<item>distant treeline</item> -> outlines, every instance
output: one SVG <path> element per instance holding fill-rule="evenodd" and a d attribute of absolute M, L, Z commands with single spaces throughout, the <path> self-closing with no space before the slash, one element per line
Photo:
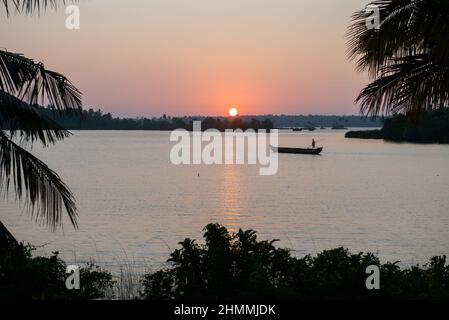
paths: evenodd
<path fill-rule="evenodd" d="M 430 143 L 449 143 L 449 108 L 443 108 L 438 110 L 421 115 L 419 118 L 407 116 L 401 114 L 385 120 L 383 128 L 379 130 L 355 131 L 348 132 L 346 135 L 347 138 L 372 139 L 382 139 L 390 141 L 399 142 Z"/>
<path fill-rule="evenodd" d="M 64 127 L 70 130 L 172 130 L 181 128 L 189 130 L 192 130 L 192 121 L 197 120 L 202 121 L 202 129 L 215 128 L 219 130 L 242 128 L 264 129 L 294 127 L 331 127 L 335 125 L 340 125 L 346 127 L 381 127 L 382 123 L 381 119 L 368 118 L 357 116 L 330 116 L 308 115 L 300 116 L 285 115 L 243 116 L 233 119 L 226 117 L 212 117 L 196 116 L 174 117 L 167 116 L 147 118 L 146 117 L 126 118 L 115 117 L 110 113 L 106 113 L 99 109 L 95 110 L 92 108 L 83 110 L 81 115 L 62 115 L 51 107 L 38 107 L 39 112 L 54 120 Z M 7 129 L 7 125 L 3 123 L 1 129 Z"/>
<path fill-rule="evenodd" d="M 270 118 L 273 122 L 275 127 L 279 128 L 284 127 L 308 127 L 312 126 L 317 127 L 324 127 L 328 128 L 337 125 L 345 127 L 367 127 L 378 128 L 382 126 L 382 118 L 367 117 L 352 115 L 348 116 L 330 115 L 267 115 L 266 117 Z M 255 119 L 260 119 L 257 115 Z"/>
<path fill-rule="evenodd" d="M 191 131 L 193 128 L 193 121 L 198 120 L 202 121 L 201 125 L 203 130 L 214 128 L 221 131 L 228 129 L 252 129 L 257 130 L 262 129 L 266 130 L 273 129 L 273 122 L 269 119 L 258 120 L 256 119 L 250 119 L 218 117 L 172 117 L 164 115 L 162 117 L 144 118 L 123 118 L 113 117 L 111 113 L 105 113 L 101 110 L 87 109 L 89 110 L 83 110 L 81 114 L 77 114 L 63 115 L 57 112 L 54 108 L 50 107 L 45 108 L 41 107 L 38 111 L 69 130 L 158 130 L 165 131 L 179 129 L 185 129 Z"/>

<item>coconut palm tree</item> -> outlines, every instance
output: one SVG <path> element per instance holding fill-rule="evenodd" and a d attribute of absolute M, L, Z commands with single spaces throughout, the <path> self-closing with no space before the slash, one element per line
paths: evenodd
<path fill-rule="evenodd" d="M 368 71 L 373 82 L 366 86 L 361 92 L 356 100 L 361 106 L 361 113 L 368 115 L 373 115 L 395 113 L 419 114 L 442 107 L 447 107 L 449 100 L 449 0 L 378 0 L 371 3 L 379 9 L 380 15 L 380 23 L 379 28 L 368 29 L 366 22 L 371 17 L 372 13 L 362 10 L 353 14 L 352 23 L 348 31 L 348 55 L 351 60 L 356 60 L 358 71 Z"/>
<path fill-rule="evenodd" d="M 38 142 L 45 146 L 51 145 L 69 136 L 69 132 L 52 120 L 39 112 L 38 104 L 46 102 L 53 106 L 59 113 L 76 112 L 81 111 L 81 93 L 66 77 L 59 73 L 47 70 L 43 64 L 16 53 L 0 50 L 0 193 L 6 193 L 11 189 L 15 190 L 16 198 L 23 201 L 29 212 L 38 220 L 45 222 L 49 228 L 53 230 L 62 225 L 64 209 L 73 226 L 77 229 L 77 211 L 74 197 L 69 189 L 55 172 L 44 163 L 25 149 L 26 145 Z M 1 0 L 8 18 L 12 10 L 22 13 L 29 14 L 43 10 L 47 7 L 56 8 L 58 4 L 64 2 L 55 0 Z"/>

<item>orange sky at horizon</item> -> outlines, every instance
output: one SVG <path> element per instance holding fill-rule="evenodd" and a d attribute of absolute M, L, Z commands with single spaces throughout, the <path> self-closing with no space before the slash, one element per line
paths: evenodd
<path fill-rule="evenodd" d="M 70 31 L 64 28 L 65 10 L 44 13 L 41 17 L 14 16 L 7 20 L 0 13 L 0 46 L 46 63 L 47 68 L 63 73 L 83 92 L 84 108 L 95 107 L 119 116 L 198 115 L 227 115 L 230 106 L 237 106 L 241 114 L 359 114 L 354 99 L 367 81 L 367 76 L 356 74 L 353 63 L 347 60 L 345 33 L 353 12 L 364 7 L 368 1 L 354 0 L 337 1 L 331 0 L 231 0 L 225 1 L 195 0 L 112 1 L 94 0 L 80 2 L 81 26 L 80 31 Z"/>

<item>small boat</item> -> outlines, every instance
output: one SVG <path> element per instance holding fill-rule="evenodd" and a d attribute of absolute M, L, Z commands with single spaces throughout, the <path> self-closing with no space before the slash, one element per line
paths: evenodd
<path fill-rule="evenodd" d="M 344 125 L 340 124 L 335 124 L 332 126 L 332 130 L 347 130 L 347 129 Z"/>
<path fill-rule="evenodd" d="M 303 130 L 307 130 L 312 132 L 316 130 L 316 128 L 314 127 L 304 127 Z"/>
<path fill-rule="evenodd" d="M 277 147 L 279 148 L 273 147 L 271 145 L 271 149 L 275 152 L 279 153 L 294 154 L 302 154 L 317 155 L 321 153 L 323 149 L 323 147 L 315 148 L 293 148 Z"/>
<path fill-rule="evenodd" d="M 303 130 L 315 131 L 316 129 L 316 127 L 310 122 L 309 122 L 304 126 Z"/>

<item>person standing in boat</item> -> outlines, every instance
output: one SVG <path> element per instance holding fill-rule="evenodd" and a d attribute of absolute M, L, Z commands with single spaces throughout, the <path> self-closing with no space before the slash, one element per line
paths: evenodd
<path fill-rule="evenodd" d="M 316 142 L 314 138 L 312 140 L 312 149 L 315 149 L 316 147 Z"/>

